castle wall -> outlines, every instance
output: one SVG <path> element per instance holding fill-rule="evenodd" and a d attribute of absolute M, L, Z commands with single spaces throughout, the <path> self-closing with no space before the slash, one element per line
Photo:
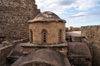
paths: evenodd
<path fill-rule="evenodd" d="M 28 38 L 28 25 L 27 21 L 34 18 L 39 12 L 40 14 L 40 10 L 38 10 L 36 5 L 35 4 L 35 0 L 0 0 L 0 34 L 2 34 L 2 35 L 7 37 L 5 38 L 15 39 Z"/>
<path fill-rule="evenodd" d="M 100 66 L 100 26 L 99 25 L 97 26 L 86 26 L 81 28 L 82 34 L 82 36 L 85 36 L 89 44 L 90 49 L 93 49 L 91 51 L 93 58 L 93 66 Z"/>
<path fill-rule="evenodd" d="M 97 26 L 90 26 L 82 27 L 81 29 L 82 33 L 81 31 L 83 37 L 84 36 L 87 38 L 85 39 L 89 39 L 87 40 L 93 43 L 100 43 L 100 26 L 99 25 Z"/>

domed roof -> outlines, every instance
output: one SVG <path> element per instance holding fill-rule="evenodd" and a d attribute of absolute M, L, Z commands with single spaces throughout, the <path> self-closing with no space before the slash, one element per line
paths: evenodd
<path fill-rule="evenodd" d="M 89 49 L 87 45 L 84 43 L 76 42 L 73 42 L 69 43 L 69 54 L 72 56 L 82 57 L 86 57 L 91 58 L 91 54 Z"/>
<path fill-rule="evenodd" d="M 15 62 L 15 63 L 11 65 L 13 66 L 21 66 L 25 65 L 29 63 L 33 63 L 36 62 L 49 64 L 55 66 L 70 66 L 70 64 L 67 57 L 60 53 L 54 50 L 48 49 L 39 49 L 41 50 L 34 51 L 30 54 L 28 56 L 22 57 Z"/>
<path fill-rule="evenodd" d="M 54 21 L 61 22 L 65 22 L 65 20 L 63 20 L 54 13 L 49 11 L 48 11 L 41 13 L 36 16 L 33 20 L 29 20 L 29 22 L 43 22 Z"/>

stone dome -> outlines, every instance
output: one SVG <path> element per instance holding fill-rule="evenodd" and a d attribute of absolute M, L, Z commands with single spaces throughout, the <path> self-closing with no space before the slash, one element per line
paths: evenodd
<path fill-rule="evenodd" d="M 48 22 L 52 21 L 59 22 L 65 22 L 65 20 L 63 20 L 54 13 L 49 11 L 48 11 L 41 13 L 36 16 L 33 20 L 29 20 L 29 22 Z"/>
<path fill-rule="evenodd" d="M 92 57 L 90 51 L 88 47 L 85 43 L 75 42 L 74 43 L 70 43 L 69 46 L 69 52 L 70 56 L 74 56 L 73 57 L 75 56 L 78 57 L 82 57 L 91 58 Z"/>
<path fill-rule="evenodd" d="M 55 66 L 71 66 L 69 62 L 67 57 L 60 53 L 54 50 L 50 49 L 41 49 L 39 50 L 33 51 L 32 53 L 27 56 L 24 56 L 20 58 L 13 64 L 11 65 L 14 66 L 24 66 L 25 64 L 32 63 L 36 62 L 45 63 Z"/>

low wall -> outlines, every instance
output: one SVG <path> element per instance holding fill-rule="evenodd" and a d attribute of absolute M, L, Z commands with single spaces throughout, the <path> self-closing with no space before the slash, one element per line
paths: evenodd
<path fill-rule="evenodd" d="M 6 57 L 8 56 L 12 49 L 12 45 L 8 45 L 10 46 L 7 46 L 0 48 L 0 66 L 4 66 L 6 63 Z"/>
<path fill-rule="evenodd" d="M 8 45 L 4 45 L 6 46 L 0 48 L 0 66 L 4 66 L 6 63 L 6 59 L 8 56 L 9 55 L 12 53 L 17 44 L 24 42 L 27 42 L 29 40 L 27 39 L 21 39 L 19 40 L 15 40 L 10 42 L 12 43 Z M 9 42 L 8 41 L 8 43 L 9 43 Z"/>

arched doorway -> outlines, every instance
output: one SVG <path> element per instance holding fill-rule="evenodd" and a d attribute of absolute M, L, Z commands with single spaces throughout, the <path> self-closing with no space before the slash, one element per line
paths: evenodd
<path fill-rule="evenodd" d="M 42 43 L 47 43 L 47 32 L 44 28 L 44 30 L 42 30 Z"/>

